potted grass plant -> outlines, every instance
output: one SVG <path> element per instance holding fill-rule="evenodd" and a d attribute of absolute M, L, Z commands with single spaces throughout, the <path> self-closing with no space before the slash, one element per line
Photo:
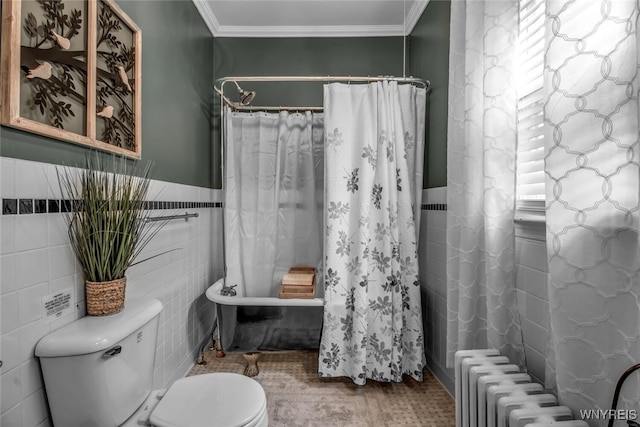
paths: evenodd
<path fill-rule="evenodd" d="M 127 269 L 149 259 L 137 260 L 141 252 L 166 222 L 150 222 L 146 204 L 149 193 L 150 177 L 152 166 L 150 162 L 142 167 L 136 166 L 125 158 L 113 155 L 109 161 L 97 154 L 87 157 L 86 168 L 58 167 L 57 172 L 59 184 L 64 198 L 71 199 L 72 207 L 66 217 L 69 238 L 74 252 L 82 268 L 85 281 L 87 315 L 104 316 L 120 312 L 124 307 Z"/>

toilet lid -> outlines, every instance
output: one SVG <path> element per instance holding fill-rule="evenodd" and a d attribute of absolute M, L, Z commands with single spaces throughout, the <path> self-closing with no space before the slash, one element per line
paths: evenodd
<path fill-rule="evenodd" d="M 229 373 L 214 373 L 188 377 L 175 381 L 158 404 L 151 414 L 149 419 L 152 425 L 159 427 L 240 427 L 248 424 L 266 410 L 266 398 L 263 388 L 257 381 L 239 374 Z"/>

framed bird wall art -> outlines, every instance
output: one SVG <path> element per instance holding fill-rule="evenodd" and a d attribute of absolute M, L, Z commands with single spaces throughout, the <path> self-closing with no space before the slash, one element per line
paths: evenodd
<path fill-rule="evenodd" d="M 54 138 L 136 158 L 141 158 L 141 31 L 113 0 L 2 0 L 2 20 L 0 124 Z"/>

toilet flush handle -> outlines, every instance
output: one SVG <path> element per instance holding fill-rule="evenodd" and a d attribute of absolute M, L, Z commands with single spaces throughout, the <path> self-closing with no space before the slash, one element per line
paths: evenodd
<path fill-rule="evenodd" d="M 104 359 L 108 359 L 121 353 L 122 349 L 121 345 L 117 345 L 108 350 L 103 353 L 102 358 Z"/>

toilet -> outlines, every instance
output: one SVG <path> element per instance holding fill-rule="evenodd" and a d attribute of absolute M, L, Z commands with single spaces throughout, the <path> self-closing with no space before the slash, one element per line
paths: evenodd
<path fill-rule="evenodd" d="M 257 381 L 239 374 L 229 373 L 215 373 L 192 376 L 176 380 L 167 390 L 152 390 L 154 363 L 158 331 L 159 315 L 162 310 L 160 300 L 127 300 L 125 309 L 118 314 L 105 317 L 84 317 L 43 337 L 36 346 L 36 354 L 40 359 L 52 420 L 55 427 L 79 427 L 83 426 L 102 427 L 131 426 L 176 427 L 263 427 L 269 426 L 265 392 Z"/>

